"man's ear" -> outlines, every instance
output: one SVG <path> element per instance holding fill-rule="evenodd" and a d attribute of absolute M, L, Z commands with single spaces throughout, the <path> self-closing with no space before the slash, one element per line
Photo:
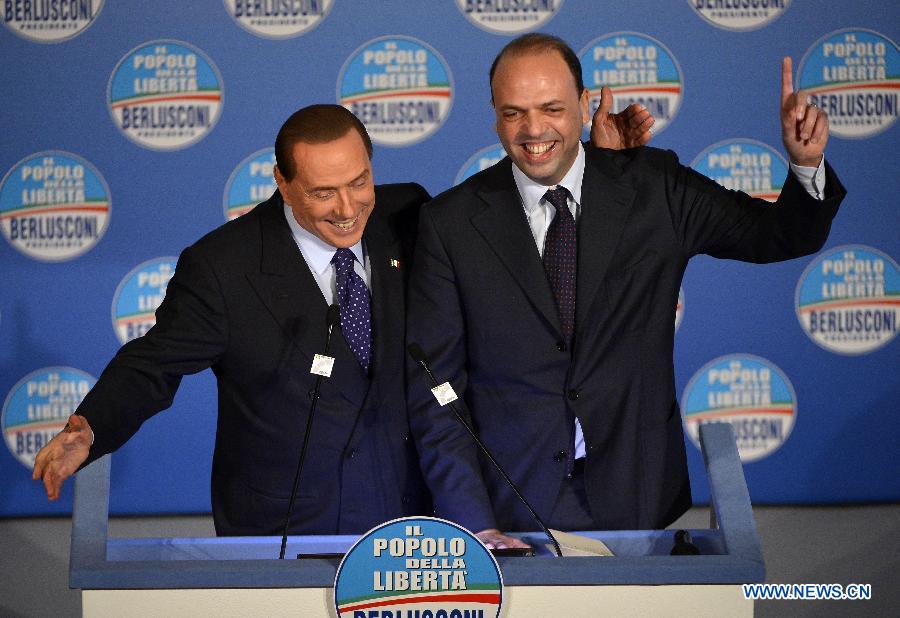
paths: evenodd
<path fill-rule="evenodd" d="M 276 163 L 273 167 L 273 174 L 276 184 L 280 189 L 283 184 L 287 184 Z"/>

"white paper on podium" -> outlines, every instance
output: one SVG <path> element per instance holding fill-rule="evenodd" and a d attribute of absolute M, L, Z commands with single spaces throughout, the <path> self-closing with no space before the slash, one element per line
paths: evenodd
<path fill-rule="evenodd" d="M 600 540 L 551 529 L 550 531 L 556 539 L 560 546 L 564 557 L 587 556 L 614 556 L 613 552 Z M 548 544 L 547 547 L 552 554 L 554 552 L 554 548 Z"/>

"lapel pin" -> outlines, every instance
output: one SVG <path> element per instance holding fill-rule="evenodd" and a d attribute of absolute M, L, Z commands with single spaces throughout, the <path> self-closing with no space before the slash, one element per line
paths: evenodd
<path fill-rule="evenodd" d="M 392 258 L 390 260 L 390 266 L 393 268 L 400 269 L 400 261 L 396 259 Z"/>

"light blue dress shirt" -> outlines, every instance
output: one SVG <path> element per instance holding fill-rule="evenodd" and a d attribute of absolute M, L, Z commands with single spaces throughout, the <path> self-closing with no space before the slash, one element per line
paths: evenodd
<path fill-rule="evenodd" d="M 337 249 L 299 225 L 295 218 L 289 205 L 284 203 L 284 214 L 295 241 L 303 257 L 318 285 L 328 305 L 334 304 L 337 295 L 336 286 L 335 269 L 331 261 Z M 362 240 L 350 247 L 356 259 L 354 263 L 354 270 L 361 277 L 369 289 L 370 269 L 369 264 Z"/>

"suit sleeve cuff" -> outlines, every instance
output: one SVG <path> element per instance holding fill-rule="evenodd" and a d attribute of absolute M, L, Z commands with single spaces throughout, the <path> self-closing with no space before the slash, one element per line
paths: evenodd
<path fill-rule="evenodd" d="M 800 184 L 807 193 L 815 199 L 820 201 L 824 199 L 825 175 L 825 160 L 823 155 L 818 167 L 810 167 L 797 165 L 791 162 L 790 169 Z"/>

